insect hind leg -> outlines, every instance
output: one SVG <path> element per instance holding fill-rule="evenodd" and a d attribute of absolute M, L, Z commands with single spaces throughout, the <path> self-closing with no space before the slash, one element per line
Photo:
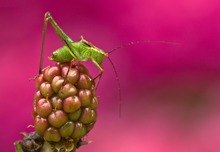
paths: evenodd
<path fill-rule="evenodd" d="M 98 79 L 95 87 L 96 89 L 96 91 L 98 87 L 103 73 L 104 71 L 100 64 L 99 63 L 98 64 L 96 60 L 92 59 L 92 62 L 99 68 L 100 72 L 94 79 L 94 80 Z"/>
<path fill-rule="evenodd" d="M 96 80 L 97 78 L 96 86 L 95 84 L 96 91 L 98 87 L 103 73 L 103 71 L 99 71 L 101 72 L 93 79 Z"/>

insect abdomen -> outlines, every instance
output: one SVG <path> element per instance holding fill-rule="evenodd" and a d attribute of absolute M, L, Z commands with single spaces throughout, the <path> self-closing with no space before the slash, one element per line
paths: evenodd
<path fill-rule="evenodd" d="M 64 46 L 60 48 L 53 52 L 53 55 L 50 57 L 49 58 L 54 61 L 62 63 L 65 62 L 69 62 L 73 60 L 75 58 L 70 54 L 69 50 L 70 51 L 68 47 L 66 46 Z"/>

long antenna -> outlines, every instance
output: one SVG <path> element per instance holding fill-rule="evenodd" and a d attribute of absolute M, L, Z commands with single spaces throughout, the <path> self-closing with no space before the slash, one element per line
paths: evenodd
<path fill-rule="evenodd" d="M 124 44 L 121 45 L 114 48 L 110 51 L 107 53 L 110 54 L 115 51 L 119 49 L 127 47 L 133 45 L 144 43 L 162 43 L 175 45 L 179 44 L 179 43 L 171 41 L 159 40 L 142 40 L 138 41 L 135 41 Z"/>
<path fill-rule="evenodd" d="M 112 61 L 108 55 L 107 59 L 108 58 L 113 68 L 115 74 L 118 87 L 118 91 L 119 101 L 120 102 L 119 105 L 119 118 L 121 118 L 121 109 L 122 105 L 121 107 L 122 102 L 121 93 L 121 88 L 118 74 L 114 65 Z"/>
<path fill-rule="evenodd" d="M 107 53 L 110 54 L 115 51 L 119 49 L 120 49 L 133 45 L 144 43 L 154 43 L 152 42 L 158 43 L 162 43 L 175 45 L 179 44 L 179 43 L 171 41 L 159 40 L 142 40 L 138 41 L 135 41 L 131 42 L 118 46 L 114 48 L 110 51 Z M 122 104 L 121 89 L 119 78 L 118 74 L 114 65 L 112 61 L 108 55 L 108 58 L 112 66 L 115 73 L 116 79 L 118 85 L 118 89 L 119 103 L 120 101 L 119 106 L 119 118 L 121 118 L 122 112 Z"/>

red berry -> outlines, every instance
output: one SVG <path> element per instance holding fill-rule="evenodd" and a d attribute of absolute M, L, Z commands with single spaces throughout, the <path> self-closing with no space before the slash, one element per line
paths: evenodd
<path fill-rule="evenodd" d="M 52 108 L 51 103 L 47 100 L 43 98 L 39 100 L 36 105 L 36 110 L 37 114 L 44 118 L 47 118 L 50 113 L 52 112 Z"/>
<path fill-rule="evenodd" d="M 59 97 L 63 99 L 70 96 L 75 96 L 77 92 L 77 90 L 74 85 L 73 85 L 69 83 L 65 85 L 59 90 L 59 91 L 58 93 Z"/>
<path fill-rule="evenodd" d="M 53 94 L 54 93 L 52 89 L 51 84 L 47 82 L 43 82 L 40 87 L 40 91 L 43 97 L 46 98 L 50 98 Z"/>
<path fill-rule="evenodd" d="M 71 97 L 66 97 L 68 98 L 64 99 L 63 104 L 63 110 L 68 113 L 70 113 L 74 112 L 80 108 L 81 107 L 81 103 L 78 97 L 76 96 L 69 96 Z"/>
<path fill-rule="evenodd" d="M 54 77 L 58 75 L 60 75 L 61 71 L 59 66 L 51 66 L 53 67 L 49 67 L 44 70 L 44 75 L 43 75 L 45 80 L 48 82 L 51 82 Z"/>
<path fill-rule="evenodd" d="M 55 142 L 59 142 L 61 139 L 61 137 L 58 130 L 52 127 L 49 127 L 44 133 L 44 139 L 47 141 Z"/>
<path fill-rule="evenodd" d="M 73 138 L 79 139 L 86 135 L 87 132 L 86 129 L 85 125 L 81 124 L 83 123 L 76 122 L 75 125 L 75 127 L 72 135 L 70 136 Z"/>
<path fill-rule="evenodd" d="M 84 89 L 80 90 L 78 94 L 82 105 L 82 106 L 86 107 L 84 106 L 89 106 L 91 103 L 93 99 L 92 91 L 87 89 Z"/>
<path fill-rule="evenodd" d="M 58 128 L 65 124 L 68 120 L 68 117 L 66 113 L 61 110 L 56 110 L 58 111 L 53 112 L 48 116 L 48 120 L 50 124 L 54 127 Z"/>
<path fill-rule="evenodd" d="M 74 123 L 71 121 L 68 122 L 62 126 L 59 130 L 60 133 L 62 137 L 70 137 L 68 136 L 72 135 L 74 128 Z"/>
<path fill-rule="evenodd" d="M 57 93 L 58 93 L 62 86 L 64 82 L 64 81 L 63 77 L 59 76 L 55 76 L 52 81 L 51 85 L 54 92 Z"/>
<path fill-rule="evenodd" d="M 79 121 L 80 119 L 80 122 L 84 123 L 82 124 L 87 124 L 91 123 L 95 121 L 96 115 L 95 111 L 93 110 L 89 107 L 85 108 L 84 108 L 81 115 Z"/>
<path fill-rule="evenodd" d="M 36 78 L 36 86 L 37 90 L 34 96 L 34 105 L 32 114 L 34 118 L 34 125 L 37 133 L 41 136 L 48 142 L 53 142 L 54 148 L 59 149 L 65 145 L 65 150 L 72 149 L 68 151 L 72 151 L 80 141 L 93 127 L 96 121 L 97 116 L 96 109 L 98 105 L 98 100 L 96 94 L 96 90 L 95 86 L 94 81 L 89 74 L 89 72 L 86 67 L 79 63 L 73 65 L 70 63 L 58 63 L 54 66 L 48 67 L 43 70 L 43 74 L 38 75 Z"/>
<path fill-rule="evenodd" d="M 70 83 L 74 85 L 77 81 L 78 81 L 79 77 L 80 74 L 78 70 L 74 68 L 70 68 L 69 70 L 69 66 L 66 66 L 62 68 L 62 77 L 66 78 L 66 80 Z M 68 76 L 67 74 L 68 71 Z"/>
<path fill-rule="evenodd" d="M 60 110 L 62 110 L 63 106 L 62 107 L 63 102 L 61 98 L 57 96 L 55 96 L 51 98 L 51 102 L 53 109 Z"/>
<path fill-rule="evenodd" d="M 74 122 L 78 120 L 81 114 L 82 109 L 81 108 L 76 111 L 68 114 L 69 121 L 70 120 Z"/>
<path fill-rule="evenodd" d="M 81 74 L 79 80 L 77 84 L 77 87 L 81 89 L 90 89 L 93 83 L 94 83 L 91 77 L 85 74 Z"/>
<path fill-rule="evenodd" d="M 36 130 L 38 134 L 43 135 L 46 129 L 48 128 L 49 124 L 47 120 L 48 119 L 43 118 L 42 119 L 39 115 L 35 117 L 34 125 Z"/>
<path fill-rule="evenodd" d="M 75 67 L 76 69 L 80 71 L 80 73 L 84 73 L 83 74 L 89 75 L 89 71 L 88 70 L 83 64 L 77 63 L 76 62 Z"/>
<path fill-rule="evenodd" d="M 40 89 L 40 85 L 45 81 L 43 77 L 43 74 L 41 74 L 37 76 L 35 80 L 36 80 L 36 89 L 40 90 L 38 89 Z"/>

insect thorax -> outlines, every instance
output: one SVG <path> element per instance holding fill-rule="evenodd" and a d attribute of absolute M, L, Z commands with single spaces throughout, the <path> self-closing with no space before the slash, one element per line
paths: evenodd
<path fill-rule="evenodd" d="M 69 62 L 74 60 L 77 61 L 86 61 L 89 59 L 93 59 L 91 60 L 98 62 L 96 63 L 101 64 L 104 58 L 107 54 L 105 52 L 98 48 L 92 45 L 88 45 L 87 43 L 84 43 L 88 41 L 80 40 L 79 42 L 75 42 L 71 43 L 72 44 L 68 46 L 66 45 L 60 48 L 53 52 L 53 55 L 49 58 L 52 60 L 58 62 Z"/>
<path fill-rule="evenodd" d="M 105 56 L 106 56 L 108 55 L 101 50 L 94 50 L 96 51 L 92 51 L 91 58 L 91 59 L 100 65 L 101 65 L 103 60 L 104 60 Z"/>

